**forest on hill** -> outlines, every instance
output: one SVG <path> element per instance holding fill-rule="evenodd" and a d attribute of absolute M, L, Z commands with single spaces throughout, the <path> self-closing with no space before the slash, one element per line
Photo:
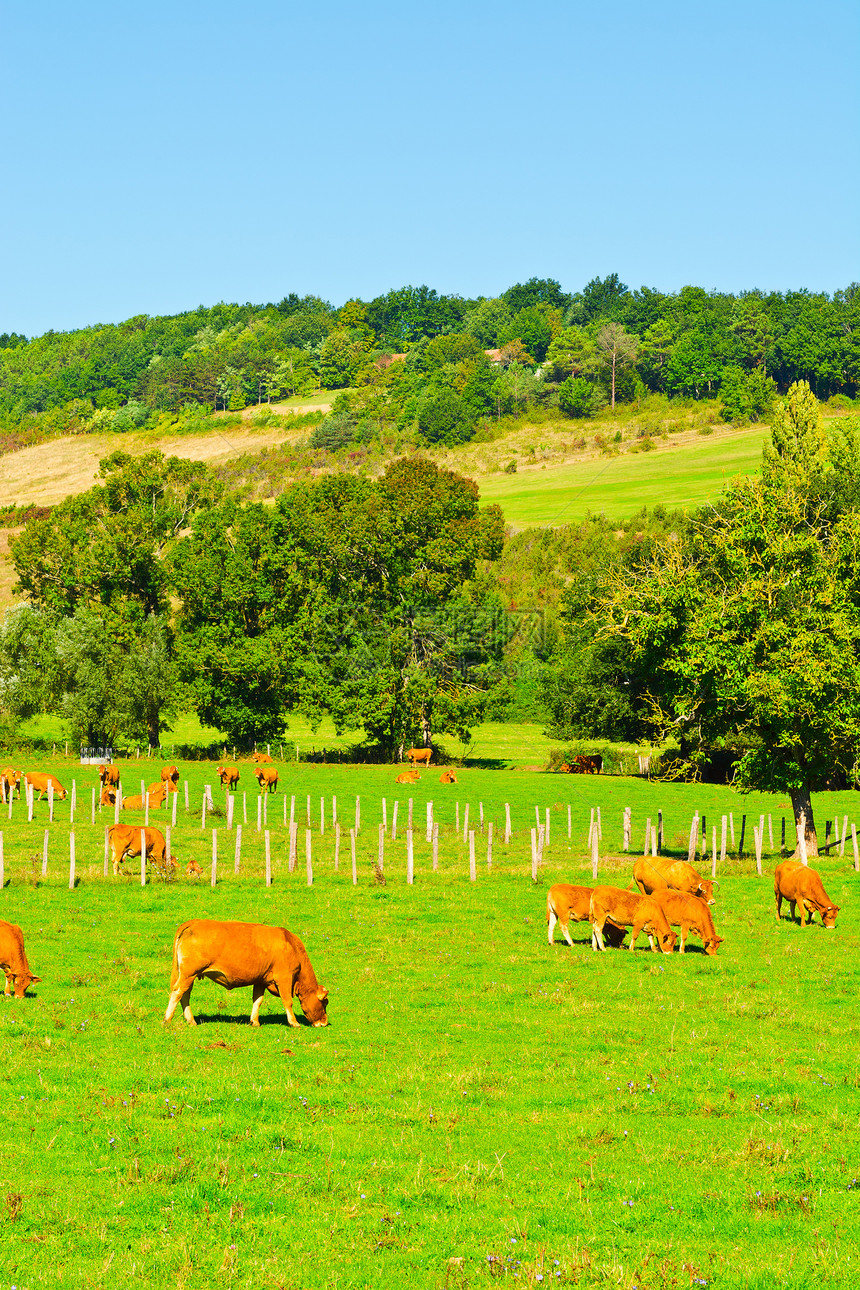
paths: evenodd
<path fill-rule="evenodd" d="M 650 391 L 683 401 L 720 397 L 724 420 L 740 423 L 766 418 L 774 397 L 802 378 L 820 398 L 850 406 L 860 384 L 860 288 L 855 284 L 831 294 L 806 291 L 721 293 L 690 286 L 674 293 L 629 288 L 613 274 L 568 293 L 553 279 L 532 279 L 491 298 L 469 299 L 406 286 L 369 301 L 350 300 L 338 308 L 314 296 L 288 295 L 276 304 L 219 304 L 168 317 L 137 316 L 124 322 L 29 338 L 13 332 L 0 335 L 0 450 L 48 437 L 199 420 L 213 411 L 233 411 L 321 388 L 339 392 L 332 414 L 314 433 L 314 446 L 326 451 L 366 442 L 391 427 L 408 428 L 425 444 L 453 444 L 474 438 L 501 416 L 549 407 L 570 418 L 588 419 L 603 407 L 640 399 Z"/>

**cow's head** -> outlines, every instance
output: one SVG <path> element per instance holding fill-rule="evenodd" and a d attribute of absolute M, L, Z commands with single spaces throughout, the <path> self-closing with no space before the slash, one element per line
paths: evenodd
<path fill-rule="evenodd" d="M 14 997 L 18 999 L 24 998 L 26 992 L 31 984 L 40 982 L 41 978 L 34 976 L 29 970 L 14 975 L 13 982 L 14 990 L 13 988 Z"/>
<path fill-rule="evenodd" d="M 301 997 L 302 1008 L 305 1016 L 313 1026 L 321 1027 L 329 1024 L 327 1016 L 327 1006 L 328 992 L 326 988 L 321 987 Z"/>
<path fill-rule="evenodd" d="M 705 953 L 711 956 L 716 956 L 719 945 L 723 943 L 724 938 L 715 935 L 715 936 L 704 940 L 704 947 Z"/>
<path fill-rule="evenodd" d="M 673 952 L 677 938 L 677 934 L 670 930 L 668 932 L 657 932 L 657 940 L 661 953 L 671 954 Z"/>
<path fill-rule="evenodd" d="M 831 930 L 835 929 L 836 916 L 840 907 L 833 905 L 820 909 L 821 920 L 826 929 Z"/>
<path fill-rule="evenodd" d="M 711 905 L 715 903 L 714 887 L 715 883 L 711 880 L 703 878 L 700 879 L 698 888 L 696 892 L 696 896 L 704 900 L 706 904 Z"/>

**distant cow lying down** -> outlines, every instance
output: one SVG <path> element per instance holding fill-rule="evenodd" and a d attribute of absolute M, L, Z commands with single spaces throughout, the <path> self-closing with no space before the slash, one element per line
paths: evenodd
<path fill-rule="evenodd" d="M 164 785 L 159 785 L 148 793 L 150 810 L 162 807 L 166 798 L 166 793 Z M 145 798 L 138 794 L 122 798 L 121 806 L 122 810 L 145 810 Z"/>
<path fill-rule="evenodd" d="M 175 936 L 169 1001 L 164 1020 L 169 1022 L 180 1002 L 187 1023 L 196 1024 L 190 1006 L 190 996 L 195 980 L 207 978 L 228 989 L 252 986 L 251 1026 L 259 1026 L 259 1012 L 266 990 L 281 998 L 290 1026 L 299 1026 L 292 1007 L 293 996 L 299 997 L 306 1019 L 314 1026 L 322 1027 L 329 1023 L 326 1014 L 328 991 L 320 987 L 303 943 L 287 929 L 260 924 L 194 919 L 181 925 Z"/>
<path fill-rule="evenodd" d="M 445 784 L 455 784 L 458 782 L 457 777 L 454 771 L 449 769 L 442 772 L 439 782 Z"/>
<path fill-rule="evenodd" d="M 631 928 L 630 950 L 633 951 L 638 934 L 644 929 L 652 951 L 657 952 L 656 940 L 661 952 L 671 954 L 676 938 L 670 928 L 664 912 L 655 899 L 634 894 L 614 887 L 606 886 L 595 888 L 591 895 L 590 916 L 592 927 L 592 949 L 605 950 L 604 926 L 608 918 L 617 925 Z"/>
<path fill-rule="evenodd" d="M 252 761 L 259 764 L 264 763 L 269 764 L 273 763 L 273 759 L 268 752 L 255 752 L 252 757 Z"/>
<path fill-rule="evenodd" d="M 548 892 L 547 903 L 548 941 L 551 946 L 557 921 L 567 943 L 573 947 L 573 942 L 569 932 L 569 921 L 590 921 L 590 905 L 593 888 L 566 884 L 556 884 Z M 620 947 L 626 935 L 626 929 L 607 919 L 603 926 L 604 938 L 614 949 Z"/>
<path fill-rule="evenodd" d="M 395 783 L 402 784 L 413 784 L 420 781 L 420 774 L 415 770 L 411 770 L 400 773 L 395 779 Z"/>

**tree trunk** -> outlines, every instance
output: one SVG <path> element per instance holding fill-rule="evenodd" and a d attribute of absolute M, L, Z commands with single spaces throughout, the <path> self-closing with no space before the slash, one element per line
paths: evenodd
<path fill-rule="evenodd" d="M 160 716 L 156 714 L 155 716 L 151 717 L 148 723 L 148 737 L 150 748 L 156 748 L 160 747 Z"/>
<path fill-rule="evenodd" d="M 807 857 L 818 856 L 817 836 L 810 793 L 808 787 L 790 790 L 795 822 L 795 836 L 800 823 L 801 813 L 805 816 L 805 834 Z M 800 859 L 799 849 L 797 844 L 792 858 Z"/>

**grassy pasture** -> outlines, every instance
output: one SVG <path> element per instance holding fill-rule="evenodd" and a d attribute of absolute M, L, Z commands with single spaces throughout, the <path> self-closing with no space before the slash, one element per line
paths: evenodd
<path fill-rule="evenodd" d="M 68 889 L 68 801 L 48 827 L 45 802 L 28 825 L 23 801 L 1 815 L 6 873 L 0 915 L 23 926 L 32 970 L 44 978 L 25 1001 L 3 1001 L 5 1125 L 0 1202 L 0 1284 L 123 1287 L 464 1287 L 502 1283 L 640 1287 L 854 1285 L 860 1250 L 858 1115 L 857 909 L 860 885 L 848 852 L 816 863 L 841 910 L 835 933 L 774 920 L 770 855 L 760 879 L 750 856 L 728 859 L 714 921 L 726 941 L 714 960 L 693 945 L 684 957 L 592 951 L 584 924 L 574 929 L 575 948 L 546 945 L 545 890 L 556 880 L 590 881 L 585 842 L 591 806 L 601 806 L 604 829 L 601 877 L 626 886 L 633 859 L 620 856 L 622 808 L 632 806 L 635 847 L 641 847 L 645 817 L 663 808 L 667 848 L 685 852 L 691 812 L 748 814 L 787 814 L 777 797 L 740 798 L 729 789 L 473 769 L 446 789 L 432 770 L 413 787 L 395 786 L 392 767 L 288 766 L 278 787 L 296 798 L 300 821 L 311 794 L 315 882 L 307 887 L 302 836 L 297 873 L 286 872 L 281 795 L 268 799 L 275 885 L 266 890 L 249 766 L 242 764 L 249 809 L 239 877 L 232 873 L 233 841 L 219 816 L 219 885 L 186 878 L 140 886 L 138 869 L 115 880 L 101 877 L 105 818 L 88 823 L 93 769 L 54 764 L 61 781 L 78 780 L 77 888 Z M 191 915 L 285 924 L 302 937 L 330 999 L 330 1028 L 288 1031 L 279 1002 L 268 995 L 259 1031 L 249 1028 L 250 990 L 231 995 L 203 981 L 191 997 L 201 1026 L 163 1028 L 174 929 Z M 214 767 L 188 763 L 192 812 L 180 808 L 172 847 L 182 863 L 195 856 L 208 872 L 212 831 L 200 829 L 199 800 Z M 478 837 L 478 882 L 468 882 L 468 851 L 452 829 L 456 802 L 501 827 L 510 801 L 515 834 L 507 849 L 498 836 L 488 874 L 485 837 Z M 357 792 L 362 803 L 358 886 L 352 886 L 348 833 L 334 872 L 331 795 L 345 829 L 353 822 Z M 531 882 L 528 832 L 536 806 L 550 809 L 553 835 L 537 885 Z M 382 796 L 399 802 L 398 839 L 386 841 L 384 886 L 373 878 Z M 430 799 L 441 827 L 439 871 L 433 874 L 421 826 Z M 415 886 L 406 886 L 404 834 L 409 793 L 416 809 Z M 815 801 L 822 833 L 824 815 L 854 816 L 854 794 L 827 794 Z M 123 765 L 126 792 L 137 791 L 142 763 Z M 51 828 L 48 877 L 39 876 L 44 828 Z M 326 833 L 319 837 L 319 797 L 326 801 Z"/>

